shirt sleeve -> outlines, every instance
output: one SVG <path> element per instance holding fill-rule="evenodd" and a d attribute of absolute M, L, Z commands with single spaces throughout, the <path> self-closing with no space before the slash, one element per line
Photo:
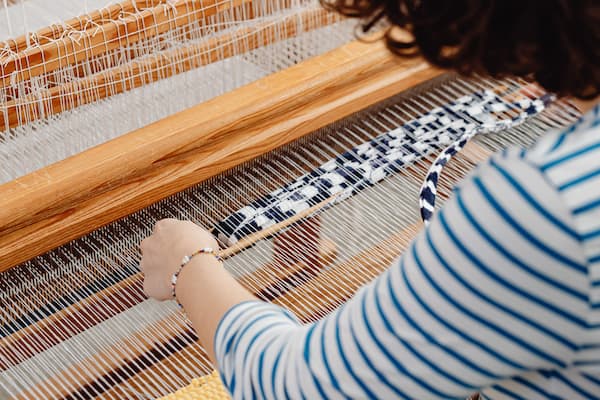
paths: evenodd
<path fill-rule="evenodd" d="M 462 183 L 425 230 L 419 234 L 399 260 L 373 282 L 363 288 L 340 309 L 315 324 L 302 325 L 288 312 L 276 306 L 260 302 L 243 303 L 231 309 L 217 329 L 215 347 L 222 379 L 235 398 L 389 398 L 434 399 L 464 398 L 470 394 L 529 371 L 565 368 L 569 364 L 577 348 L 580 333 L 587 314 L 588 279 L 585 260 L 569 214 L 558 193 L 536 166 L 528 163 L 519 151 L 510 151 L 493 157 Z"/>

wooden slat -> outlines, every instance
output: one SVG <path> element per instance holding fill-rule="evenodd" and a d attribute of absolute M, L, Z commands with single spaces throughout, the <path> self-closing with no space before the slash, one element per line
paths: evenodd
<path fill-rule="evenodd" d="M 15 38 L 6 40 L 0 43 L 0 49 L 5 49 L 12 52 L 19 52 L 28 48 L 30 43 L 34 43 L 39 46 L 47 44 L 54 40 L 60 39 L 65 34 L 72 31 L 81 31 L 93 26 L 100 25 L 108 20 L 114 20 L 124 15 L 135 12 L 141 9 L 155 7 L 159 4 L 164 4 L 167 0 L 128 0 L 120 3 L 110 5 L 95 11 L 68 20 L 61 23 L 56 23 L 32 33 Z"/>
<path fill-rule="evenodd" d="M 298 15 L 290 16 L 276 22 L 263 22 L 251 27 L 246 27 L 184 47 L 166 51 L 150 56 L 79 79 L 0 104 L 0 129 L 8 129 L 106 98 L 164 79 L 237 55 L 249 52 L 260 47 L 278 42 L 294 36 L 300 32 L 306 32 L 342 20 L 339 16 L 323 9 L 306 10 Z"/>
<path fill-rule="evenodd" d="M 4 86 L 11 82 L 19 82 L 71 65 L 90 59 L 95 56 L 114 50 L 122 46 L 125 42 L 130 45 L 149 38 L 155 37 L 163 33 L 243 4 L 249 3 L 254 0 L 236 0 L 232 1 L 210 0 L 177 0 L 166 7 L 160 3 L 155 6 L 122 18 L 105 22 L 98 27 L 92 27 L 73 37 L 68 35 L 58 40 L 49 42 L 39 47 L 32 47 L 15 54 L 0 58 L 0 86 Z"/>
<path fill-rule="evenodd" d="M 334 121 L 340 119 L 441 74 L 440 70 L 431 67 L 418 58 L 402 59 L 392 56 L 383 43 L 354 42 L 182 112 L 38 171 L 0 186 L 0 270 L 4 270 L 85 234 L 103 225 L 130 214 L 155 202 L 301 137 Z"/>

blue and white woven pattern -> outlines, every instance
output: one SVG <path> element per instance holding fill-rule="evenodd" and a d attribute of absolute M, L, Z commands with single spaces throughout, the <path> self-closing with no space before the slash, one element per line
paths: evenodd
<path fill-rule="evenodd" d="M 337 203 L 378 182 L 419 159 L 449 145 L 437 159 L 427 177 L 421 195 L 421 213 L 426 221 L 430 218 L 435 202 L 436 185 L 441 171 L 448 160 L 465 145 L 468 140 L 479 133 L 496 132 L 523 122 L 527 118 L 540 112 L 551 98 L 546 95 L 536 99 L 524 98 L 514 102 L 508 102 L 489 89 L 462 97 L 453 102 L 431 110 L 424 115 L 358 146 L 330 160 L 319 167 L 232 214 L 214 227 L 213 232 L 224 244 L 232 245 L 247 235 L 260 231 L 294 216 L 326 200 L 336 196 L 327 206 Z"/>
<path fill-rule="evenodd" d="M 523 99 L 519 104 L 521 110 L 515 117 L 482 123 L 470 131 L 465 133 L 458 139 L 440 153 L 430 168 L 425 178 L 419 194 L 419 204 L 420 214 L 424 222 L 428 224 L 434 212 L 438 180 L 445 165 L 451 160 L 453 156 L 460 152 L 470 140 L 479 134 L 488 134 L 495 133 L 509 129 L 521 124 L 531 117 L 543 111 L 549 103 L 553 101 L 555 97 L 550 94 L 545 94 L 536 99 Z M 505 105 L 491 102 L 483 105 L 485 113 L 492 111 L 492 106 L 498 111 Z M 510 104 L 506 104 L 506 108 L 500 111 L 513 111 L 513 109 L 509 110 Z"/>

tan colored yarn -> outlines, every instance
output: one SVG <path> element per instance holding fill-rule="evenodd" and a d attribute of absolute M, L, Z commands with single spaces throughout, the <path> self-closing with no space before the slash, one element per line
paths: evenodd
<path fill-rule="evenodd" d="M 213 371 L 211 374 L 192 380 L 191 384 L 179 390 L 160 399 L 161 400 L 232 400 L 228 392 L 222 383 L 222 382 L 217 371 Z"/>

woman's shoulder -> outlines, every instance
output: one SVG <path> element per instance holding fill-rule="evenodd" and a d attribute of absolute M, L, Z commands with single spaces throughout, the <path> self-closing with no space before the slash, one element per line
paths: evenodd
<path fill-rule="evenodd" d="M 564 171 L 570 169 L 575 165 L 582 162 L 587 162 L 593 159 L 600 165 L 600 124 L 600 104 L 584 115 L 573 124 L 565 128 L 551 131 L 538 140 L 534 146 L 524 154 L 526 160 L 538 166 L 545 171 Z"/>
<path fill-rule="evenodd" d="M 559 131 L 551 133 L 540 139 L 530 150 L 521 153 L 522 159 L 540 171 L 545 179 L 554 187 L 569 212 L 571 221 L 589 257 L 595 259 L 600 257 L 597 250 L 600 243 L 600 106 L 599 104 L 571 126 Z"/>

